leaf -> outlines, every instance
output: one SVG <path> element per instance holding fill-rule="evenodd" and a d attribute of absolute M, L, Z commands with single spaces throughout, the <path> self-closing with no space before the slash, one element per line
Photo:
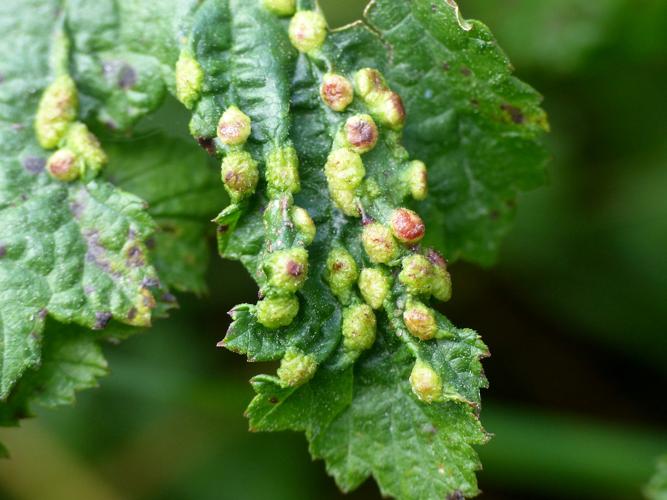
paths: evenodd
<path fill-rule="evenodd" d="M 368 22 L 389 46 L 391 57 L 386 73 L 390 82 L 403 97 L 409 119 L 404 133 L 407 150 L 422 159 L 429 167 L 430 197 L 418 207 L 429 227 L 428 242 L 443 250 L 448 259 L 460 258 L 484 264 L 493 263 L 500 241 L 509 229 L 515 209 L 514 201 L 518 193 L 541 185 L 545 178 L 546 153 L 537 139 L 547 129 L 546 116 L 539 106 L 541 98 L 532 88 L 511 75 L 511 65 L 486 26 L 477 21 L 461 21 L 451 2 L 375 0 L 367 10 Z"/>
<path fill-rule="evenodd" d="M 63 183 L 53 180 L 44 170 L 46 152 L 37 146 L 32 125 L 37 98 L 50 78 L 48 63 L 48 44 L 57 13 L 58 3 L 21 2 L 11 7 L 11 15 L 3 15 L 5 33 L 3 54 L 13 54 L 14 43 L 30 48 L 31 54 L 16 54 L 1 61 L 0 72 L 5 79 L 0 86 L 0 149 L 2 153 L 0 162 L 0 286 L 3 295 L 0 301 L 1 353 L 0 398 L 5 398 L 12 386 L 26 369 L 38 363 L 42 329 L 47 315 L 61 322 L 74 323 L 91 328 L 103 328 L 111 318 L 133 325 L 148 325 L 154 301 L 150 289 L 158 282 L 155 270 L 146 260 L 145 242 L 154 231 L 154 224 L 146 212 L 143 201 L 102 181 Z"/>
<path fill-rule="evenodd" d="M 303 430 L 311 441 L 310 450 L 315 458 L 324 458 L 328 469 L 344 492 L 357 488 L 371 473 L 378 482 L 383 495 L 399 498 L 442 498 L 457 491 L 472 496 L 477 492 L 474 470 L 480 466 L 472 444 L 484 444 L 488 438 L 476 417 L 472 406 L 462 405 L 454 400 L 427 406 L 415 398 L 408 382 L 413 355 L 390 334 L 392 328 L 383 324 L 384 335 L 380 335 L 372 350 L 352 367 L 341 371 L 325 365 L 311 382 L 293 391 L 284 389 L 274 380 L 265 376 L 254 377 L 253 386 L 258 394 L 247 410 L 252 430 Z M 439 354 L 450 355 L 461 349 L 459 344 L 451 342 L 436 348 Z M 477 349 L 472 358 L 486 353 Z M 471 372 L 479 376 L 479 364 Z"/>
<path fill-rule="evenodd" d="M 220 185 L 217 169 L 211 168 L 206 153 L 180 139 L 166 137 L 162 134 L 153 134 L 145 137 L 111 143 L 107 149 L 111 163 L 105 171 L 105 177 L 119 187 L 139 196 L 148 203 L 148 211 L 157 224 L 157 231 L 147 243 L 151 250 L 152 260 L 164 284 L 177 290 L 199 294 L 206 293 L 205 275 L 208 265 L 210 252 L 206 236 L 212 235 L 214 227 L 210 222 L 221 202 L 226 197 Z"/>
<path fill-rule="evenodd" d="M 34 404 L 50 407 L 74 403 L 76 391 L 96 387 L 98 378 L 107 374 L 107 364 L 99 344 L 99 336 L 84 328 L 72 325 L 64 325 L 49 321 L 42 347 L 40 366 L 27 371 L 16 386 L 8 400 L 0 405 L 0 424 L 5 425 L 16 425 L 18 418 L 24 418 L 29 415 Z"/>
<path fill-rule="evenodd" d="M 135 124 L 142 117 L 156 110 L 162 103 L 167 93 L 169 82 L 173 82 L 173 70 L 178 54 L 176 36 L 181 20 L 185 17 L 193 2 L 189 0 L 162 0 L 159 5 L 131 0 L 74 0 L 67 2 L 65 15 L 67 32 L 71 35 L 71 50 L 70 69 L 81 93 L 82 115 L 85 119 L 93 118 L 114 130 L 126 130 Z"/>
<path fill-rule="evenodd" d="M 644 489 L 644 494 L 647 499 L 652 500 L 663 500 L 667 499 L 667 456 L 662 456 L 657 460 L 656 471 L 654 475 Z"/>
<path fill-rule="evenodd" d="M 335 113 L 322 102 L 320 87 L 326 72 L 335 72 L 351 81 L 361 68 L 378 68 L 405 99 L 409 117 L 405 131 L 408 150 L 428 161 L 432 192 L 429 200 L 416 205 L 427 220 L 429 239 L 451 256 L 486 262 L 492 259 L 500 235 L 506 231 L 512 211 L 507 202 L 519 191 L 543 181 L 544 153 L 535 138 L 547 127 L 536 92 L 510 76 L 509 64 L 484 26 L 473 21 L 471 31 L 449 6 L 436 7 L 431 21 L 431 2 L 379 1 L 369 9 L 371 28 L 359 23 L 330 33 L 319 50 L 298 54 L 288 46 L 288 23 L 268 14 L 259 4 L 207 0 L 195 10 L 183 50 L 199 64 L 204 74 L 190 127 L 192 134 L 226 161 L 243 151 L 259 166 L 259 184 L 241 193 L 218 217 L 220 254 L 241 261 L 260 286 L 260 303 L 237 305 L 231 312 L 233 321 L 221 345 L 247 356 L 250 361 L 282 360 L 278 376 L 260 375 L 251 380 L 257 395 L 247 410 L 252 430 L 305 430 L 313 457 L 322 458 L 342 489 L 348 492 L 373 474 L 384 494 L 405 498 L 454 498 L 478 493 L 474 471 L 480 466 L 473 446 L 488 440 L 478 420 L 481 388 L 487 386 L 479 361 L 488 351 L 474 331 L 457 328 L 426 305 L 438 332 L 432 340 L 417 340 L 402 318 L 421 291 L 410 291 L 400 279 L 399 270 L 411 256 L 438 256 L 419 245 L 401 247 L 396 260 L 377 266 L 362 245 L 362 233 L 371 221 L 386 222 L 410 193 L 405 176 L 411 166 L 408 152 L 400 145 L 400 108 L 396 119 L 361 96 L 355 98 L 346 111 Z M 339 247 L 347 250 L 355 268 L 381 268 L 393 285 L 381 311 L 372 314 L 376 338 L 370 350 L 351 348 L 342 323 L 354 307 L 363 305 L 364 288 L 350 284 L 345 295 L 334 294 L 327 260 Z M 380 139 L 363 157 L 363 182 L 354 194 L 363 208 L 363 218 L 354 217 L 354 206 L 345 209 L 346 216 L 331 198 L 332 188 L 323 170 L 330 152 L 341 147 L 340 129 L 351 116 L 370 112 L 376 120 Z M 261 318 L 264 301 L 293 299 L 292 290 L 273 281 L 278 252 L 292 252 L 295 276 L 301 276 L 303 265 L 297 256 L 307 247 L 308 278 L 296 294 L 299 306 L 295 317 L 275 322 Z M 232 104 L 251 119 L 251 137 L 229 146 L 217 133 L 218 121 Z M 272 150 L 294 146 L 298 155 L 299 184 L 280 188 L 272 172 Z M 408 379 L 418 366 L 428 366 L 437 394 L 431 399 Z M 318 228 L 314 241 L 306 242 L 291 212 L 303 206 Z M 434 66 L 429 51 L 454 66 L 450 73 Z M 299 9 L 314 9 L 314 2 L 303 1 Z M 291 165 L 284 159 L 280 166 L 286 176 Z M 497 222 L 489 214 L 503 211 Z M 480 108 L 470 108 L 471 100 L 476 100 Z"/>

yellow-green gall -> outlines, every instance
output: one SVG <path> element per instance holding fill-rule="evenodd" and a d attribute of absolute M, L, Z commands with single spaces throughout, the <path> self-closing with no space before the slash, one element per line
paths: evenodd
<path fill-rule="evenodd" d="M 434 268 L 427 258 L 418 254 L 413 254 L 402 259 L 402 269 L 398 277 L 399 281 L 404 285 L 409 293 L 416 295 L 428 295 L 432 293 L 432 288 L 434 273 Z"/>
<path fill-rule="evenodd" d="M 342 112 L 350 105 L 354 97 L 354 91 L 351 82 L 346 78 L 340 75 L 332 73 L 326 73 L 323 78 L 322 84 L 320 88 L 320 95 L 325 104 L 330 107 L 333 111 Z"/>
<path fill-rule="evenodd" d="M 429 260 L 433 265 L 434 273 L 432 289 L 432 295 L 437 299 L 441 301 L 446 301 L 450 300 L 452 293 L 452 284 L 451 277 L 447 269 L 446 260 L 436 251 L 430 248 L 427 254 Z"/>
<path fill-rule="evenodd" d="M 46 165 L 46 169 L 52 177 L 60 181 L 69 182 L 78 178 L 81 172 L 81 163 L 73 151 L 66 148 L 62 148 L 53 153 L 49 158 Z"/>
<path fill-rule="evenodd" d="M 425 224 L 419 215 L 410 209 L 404 208 L 398 208 L 393 211 L 390 217 L 390 224 L 392 232 L 397 239 L 403 243 L 410 245 L 416 244 L 424 237 L 425 231 Z"/>
<path fill-rule="evenodd" d="M 284 192 L 296 193 L 300 190 L 299 167 L 299 162 L 296 150 L 292 147 L 284 147 L 275 149 L 268 155 L 266 163 L 266 176 L 269 192 L 273 195 Z"/>
<path fill-rule="evenodd" d="M 364 299 L 373 309 L 377 309 L 381 308 L 389 292 L 391 284 L 390 278 L 386 272 L 379 268 L 364 268 L 360 274 L 358 284 L 359 289 Z"/>
<path fill-rule="evenodd" d="M 432 292 L 433 295 L 436 299 L 444 302 L 450 300 L 452 295 L 452 284 L 451 277 L 447 270 L 439 267 L 434 267 L 434 274 Z"/>
<path fill-rule="evenodd" d="M 376 145 L 378 138 L 378 129 L 372 117 L 366 114 L 360 114 L 351 117 L 347 120 L 344 129 L 344 136 L 346 145 L 354 152 L 362 154 L 372 150 Z"/>
<path fill-rule="evenodd" d="M 428 192 L 428 175 L 426 166 L 421 160 L 412 160 L 404 174 L 404 181 L 407 185 L 413 198 L 416 200 L 422 200 L 426 199 Z"/>
<path fill-rule="evenodd" d="M 335 205 L 346 215 L 352 217 L 359 217 L 361 214 L 358 202 L 358 198 L 354 190 L 346 189 L 341 189 L 335 190 L 330 190 L 331 197 Z"/>
<path fill-rule="evenodd" d="M 283 386 L 290 387 L 297 387 L 309 381 L 314 375 L 317 369 L 317 363 L 315 359 L 312 355 L 307 355 L 296 349 L 292 348 L 287 350 L 281 361 L 280 366 L 276 372 Z"/>
<path fill-rule="evenodd" d="M 371 112 L 378 118 L 381 123 L 393 129 L 399 129 L 403 126 L 405 119 L 405 110 L 401 99 L 399 95 L 389 89 L 384 78 L 379 71 L 371 68 L 365 68 L 358 71 L 355 75 L 355 90 L 369 108 Z"/>
<path fill-rule="evenodd" d="M 429 340 L 435 337 L 438 330 L 435 314 L 432 309 L 420 302 L 415 300 L 409 300 L 403 314 L 403 320 L 406 327 L 412 335 L 422 340 Z"/>
<path fill-rule="evenodd" d="M 266 260 L 264 268 L 268 278 L 268 284 L 274 289 L 279 292 L 286 293 L 294 293 L 302 287 L 307 278 L 308 272 L 308 253 L 304 248 L 298 247 L 277 251 L 269 255 Z"/>
<path fill-rule="evenodd" d="M 223 144 L 231 146 L 241 145 L 245 143 L 250 135 L 251 131 L 251 119 L 236 106 L 231 106 L 225 110 L 220 118 L 217 127 L 217 133 L 218 137 Z"/>
<path fill-rule="evenodd" d="M 175 69 L 176 91 L 176 97 L 186 108 L 191 109 L 200 97 L 204 77 L 204 73 L 202 68 L 198 61 L 187 51 L 183 50 L 180 54 Z"/>
<path fill-rule="evenodd" d="M 443 390 L 441 378 L 429 364 L 418 359 L 414 366 L 409 379 L 410 381 L 413 393 L 422 401 L 429 403 L 440 401 L 442 397 Z"/>
<path fill-rule="evenodd" d="M 346 148 L 340 148 L 330 153 L 325 166 L 325 175 L 327 179 L 330 190 L 354 190 L 360 185 L 365 175 L 365 169 L 360 155 Z"/>
<path fill-rule="evenodd" d="M 257 163 L 250 154 L 244 151 L 234 151 L 225 156 L 221 165 L 221 177 L 227 191 L 234 202 L 241 200 L 253 194 L 257 185 L 259 174 Z"/>
<path fill-rule="evenodd" d="M 371 307 L 366 304 L 358 304 L 346 308 L 343 312 L 342 332 L 344 346 L 347 350 L 354 351 L 362 351 L 371 347 L 375 341 L 376 335 L 376 320 L 375 315 Z"/>
<path fill-rule="evenodd" d="M 316 226 L 312 219 L 306 210 L 296 206 L 291 209 L 291 219 L 299 235 L 306 246 L 310 245 L 313 241 L 316 235 Z"/>
<path fill-rule="evenodd" d="M 394 238 L 389 228 L 379 223 L 376 222 L 365 225 L 362 231 L 362 241 L 364 249 L 371 260 L 375 263 L 379 263 L 386 264 L 397 258 L 399 251 L 398 244 Z"/>
<path fill-rule="evenodd" d="M 296 9 L 296 0 L 263 0 L 263 4 L 266 9 L 279 16 L 288 16 L 293 15 Z"/>
<path fill-rule="evenodd" d="M 374 111 L 381 123 L 395 130 L 402 128 L 405 122 L 406 114 L 404 106 L 401 98 L 397 93 L 390 91 L 385 93 L 381 101 Z"/>
<path fill-rule="evenodd" d="M 295 295 L 281 297 L 271 297 L 265 298 L 257 303 L 256 310 L 256 314 L 258 322 L 268 328 L 273 329 L 290 325 L 297 314 L 299 310 L 299 300 Z"/>
<path fill-rule="evenodd" d="M 313 11 L 298 11 L 292 18 L 290 23 L 288 32 L 291 43 L 298 51 L 307 53 L 320 48 L 326 39 L 327 33 L 327 26 L 325 18 L 319 12 Z"/>
<path fill-rule="evenodd" d="M 355 91 L 366 101 L 377 99 L 380 94 L 388 89 L 384 78 L 378 70 L 370 68 L 364 68 L 356 72 L 354 79 Z"/>
<path fill-rule="evenodd" d="M 99 172 L 107 162 L 108 158 L 96 136 L 90 132 L 85 124 L 77 122 L 70 126 L 67 132 L 65 141 L 67 147 L 75 153 L 83 162 L 85 168 L 95 173 Z"/>
<path fill-rule="evenodd" d="M 76 86 L 71 77 L 67 75 L 61 75 L 54 80 L 45 90 L 41 97 L 35 119 L 35 130 L 38 141 L 43 148 L 50 149 L 57 147 L 65 135 L 70 124 L 76 119 L 78 106 L 78 96 Z"/>
<path fill-rule="evenodd" d="M 358 267 L 352 255 L 343 248 L 339 247 L 331 250 L 327 258 L 326 265 L 327 271 L 325 277 L 333 292 L 343 303 L 348 303 L 351 290 L 358 277 Z"/>
<path fill-rule="evenodd" d="M 360 215 L 357 199 L 355 191 L 360 185 L 365 175 L 365 169 L 362 161 L 360 155 L 346 148 L 340 148 L 330 153 L 325 166 L 325 175 L 327 179 L 329 190 L 332 198 L 337 207 L 346 215 L 355 217 Z"/>

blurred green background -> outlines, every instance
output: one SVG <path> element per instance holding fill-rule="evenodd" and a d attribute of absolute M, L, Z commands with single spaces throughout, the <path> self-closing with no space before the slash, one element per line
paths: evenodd
<path fill-rule="evenodd" d="M 552 156 L 550 186 L 521 197 L 516 227 L 506 240 L 498 265 L 490 270 L 460 263 L 453 266 L 455 298 L 441 309 L 456 323 L 480 330 L 493 355 L 484 365 L 492 386 L 486 391 L 482 421 L 496 437 L 480 451 L 485 470 L 479 476 L 484 499 L 641 499 L 641 488 L 651 475 L 656 457 L 667 449 L 667 1 L 656 0 L 460 0 L 463 14 L 488 23 L 517 68 L 517 74 L 543 93 L 553 132 L 547 140 Z M 242 357 L 214 347 L 229 325 L 226 311 L 236 303 L 255 300 L 256 288 L 239 264 L 212 260 L 208 297 L 181 297 L 181 308 L 152 330 L 106 350 L 112 371 L 97 390 L 82 393 L 75 407 L 40 412 L 39 417 L 0 434 L 14 457 L 0 466 L 0 497 L 19 500 L 194 499 L 200 500 L 327 499 L 343 498 L 319 461 L 311 464 L 302 434 L 250 434 L 242 412 L 253 394 L 247 380 L 266 366 L 247 365 Z M 341 25 L 360 16 L 363 0 L 331 0 L 322 2 L 333 26 Z M 376 486 L 369 481 L 347 499 L 380 499 Z"/>

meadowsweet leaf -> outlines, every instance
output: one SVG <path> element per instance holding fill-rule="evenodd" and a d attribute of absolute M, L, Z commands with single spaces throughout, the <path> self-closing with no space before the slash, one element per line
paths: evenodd
<path fill-rule="evenodd" d="M 74 403 L 76 391 L 96 387 L 98 379 L 107 374 L 107 363 L 103 356 L 98 335 L 85 328 L 73 325 L 65 325 L 49 321 L 42 346 L 40 365 L 27 371 L 16 386 L 7 401 L 0 404 L 0 424 L 5 425 L 16 425 L 18 419 L 28 417 L 34 404 L 50 407 Z"/>
<path fill-rule="evenodd" d="M 133 325 L 149 325 L 154 301 L 151 290 L 157 283 L 156 271 L 146 260 L 145 242 L 154 230 L 154 223 L 146 212 L 144 201 L 101 180 L 65 183 L 52 179 L 43 168 L 48 153 L 37 145 L 33 129 L 33 119 L 40 93 L 52 77 L 48 64 L 49 44 L 59 6 L 58 2 L 20 2 L 13 5 L 2 4 L 12 12 L 3 13 L 3 53 L 10 55 L 0 62 L 0 72 L 4 79 L 0 87 L 0 247 L 0 286 L 2 293 L 0 304 L 0 398 L 5 398 L 24 370 L 38 364 L 42 329 L 47 315 L 61 322 L 74 323 L 91 328 L 103 328 L 111 318 Z M 15 43 L 30 49 L 30 54 L 19 54 L 14 51 Z"/>
<path fill-rule="evenodd" d="M 131 0 L 74 0 L 66 2 L 65 27 L 70 37 L 70 71 L 77 84 L 81 97 L 81 113 L 84 119 L 95 120 L 115 130 L 126 130 L 136 124 L 139 119 L 159 108 L 173 84 L 174 65 L 178 56 L 178 45 L 177 40 L 179 25 L 187 15 L 193 0 L 166 0 L 156 4 Z"/>
<path fill-rule="evenodd" d="M 137 139 L 109 141 L 108 151 L 110 162 L 104 176 L 117 186 L 140 197 L 147 202 L 149 212 L 157 226 L 157 230 L 148 242 L 152 261 L 164 285 L 179 291 L 201 294 L 206 292 L 205 274 L 208 266 L 210 251 L 206 236 L 213 236 L 214 225 L 210 222 L 226 195 L 220 184 L 217 169 L 210 164 L 208 156 L 196 146 L 178 138 L 168 137 L 163 134 L 152 134 Z"/>
<path fill-rule="evenodd" d="M 368 21 L 388 45 L 392 55 L 386 70 L 386 77 L 403 97 L 409 119 L 405 131 L 405 144 L 408 150 L 428 164 L 430 196 L 418 208 L 424 214 L 429 230 L 427 238 L 451 259 L 461 258 L 485 264 L 493 263 L 501 239 L 509 229 L 515 209 L 515 200 L 518 193 L 541 185 L 545 179 L 546 152 L 538 140 L 547 128 L 545 113 L 540 107 L 541 95 L 511 74 L 512 67 L 487 27 L 475 20 L 463 20 L 452 2 L 423 0 L 404 2 L 375 0 L 367 11 Z"/>
<path fill-rule="evenodd" d="M 197 140 L 225 160 L 246 151 L 259 167 L 259 182 L 217 216 L 221 256 L 241 261 L 260 286 L 260 302 L 239 305 L 231 311 L 233 321 L 221 345 L 247 356 L 250 361 L 282 360 L 277 375 L 257 375 L 251 382 L 257 394 L 247 410 L 252 430 L 304 430 L 314 457 L 322 458 L 342 489 L 349 492 L 372 474 L 385 494 L 407 499 L 469 496 L 477 493 L 475 471 L 479 466 L 474 447 L 488 439 L 478 420 L 480 389 L 487 385 L 479 361 L 488 351 L 474 331 L 456 328 L 444 316 L 423 305 L 438 333 L 435 339 L 418 341 L 402 318 L 420 292 L 406 288 L 398 271 L 411 255 L 432 255 L 423 246 L 398 249 L 395 260 L 382 261 L 392 288 L 364 331 L 374 331 L 374 341 L 350 344 L 345 325 L 365 291 L 352 285 L 340 296 L 333 288 L 329 260 L 336 249 L 344 248 L 354 268 L 371 268 L 373 258 L 360 240 L 369 221 L 387 221 L 392 210 L 408 202 L 406 180 L 413 157 L 427 161 L 432 195 L 415 206 L 427 222 L 427 242 L 455 257 L 489 263 L 511 218 L 511 201 L 519 191 L 539 184 L 543 179 L 544 154 L 536 139 L 547 125 L 536 92 L 511 76 L 508 62 L 484 26 L 474 21 L 469 27 L 448 5 L 431 7 L 431 2 L 377 1 L 370 6 L 368 26 L 358 23 L 330 33 L 319 47 L 318 28 L 300 30 L 294 23 L 320 23 L 316 14 L 297 14 L 292 21 L 268 15 L 260 4 L 208 0 L 194 12 L 184 49 L 201 66 L 203 85 L 194 101 L 191 131 Z M 331 197 L 333 187 L 324 167 L 332 150 L 346 147 L 340 134 L 348 117 L 366 113 L 373 115 L 380 136 L 363 154 L 362 184 L 354 193 L 364 213 Z M 369 67 L 381 71 L 390 87 L 403 97 L 408 113 L 404 149 L 401 144 L 402 110 L 387 89 L 367 98 L 363 94 L 333 113 L 319 93 L 327 71 L 352 81 L 359 70 Z M 266 318 L 263 307 L 280 316 L 294 293 L 289 276 L 274 282 L 279 253 L 302 248 L 307 248 L 309 278 L 297 286 L 298 313 L 290 309 L 287 319 Z M 270 152 L 286 145 L 295 147 L 298 157 L 299 189 L 277 192 Z M 248 118 L 252 128 L 248 139 L 231 147 L 219 136 L 218 121 L 233 104 Z M 301 242 L 291 207 L 304 207 L 318 229 L 313 242 Z M 432 385 L 411 381 L 416 369 L 423 366 Z M 307 37 L 292 41 L 303 53 L 287 47 L 287 34 Z M 299 277 L 303 271 L 299 260 L 286 264 Z M 316 9 L 314 2 L 299 2 L 299 9 Z M 436 20 L 424 19 L 426 4 Z M 281 126 L 266 127 L 278 116 Z M 436 54 L 438 67 L 426 56 Z"/>

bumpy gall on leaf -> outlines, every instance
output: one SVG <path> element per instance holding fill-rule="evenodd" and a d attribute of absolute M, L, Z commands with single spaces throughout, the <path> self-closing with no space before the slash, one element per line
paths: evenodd
<path fill-rule="evenodd" d="M 290 325 L 297 314 L 299 310 L 299 301 L 297 297 L 293 296 L 271 297 L 265 298 L 257 303 L 256 312 L 258 322 L 268 328 L 273 329 Z"/>
<path fill-rule="evenodd" d="M 78 108 L 78 95 L 75 83 L 69 75 L 60 75 L 44 90 L 39 103 L 35 119 L 35 130 L 38 141 L 43 148 L 49 149 L 56 148 L 65 135 L 70 124 L 76 119 Z"/>
<path fill-rule="evenodd" d="M 291 42 L 294 47 L 301 52 L 310 52 L 320 48 L 326 39 L 327 33 L 327 24 L 325 18 L 319 12 L 311 11 L 299 11 L 293 16 L 289 26 L 288 34 Z"/>
<path fill-rule="evenodd" d="M 245 143 L 250 135 L 251 131 L 251 119 L 236 106 L 230 106 L 221 116 L 217 126 L 217 133 L 218 137 L 223 144 L 231 146 L 241 145 Z"/>
<path fill-rule="evenodd" d="M 281 361 L 281 364 L 277 371 L 277 374 L 283 386 L 297 387 L 305 383 L 313 377 L 317 369 L 317 363 L 314 357 L 310 355 L 306 355 L 298 349 L 290 348 L 285 354 Z"/>
<path fill-rule="evenodd" d="M 303 247 L 296 247 L 290 249 L 277 251 L 269 255 L 265 263 L 265 271 L 269 279 L 269 286 L 279 293 L 294 293 L 302 287 L 308 275 L 308 253 Z"/>
<path fill-rule="evenodd" d="M 409 379 L 411 384 L 412 390 L 419 399 L 427 403 L 431 403 L 442 399 L 442 381 L 439 375 L 433 369 L 430 365 L 423 361 L 418 359 L 414 366 Z"/>
<path fill-rule="evenodd" d="M 391 284 L 391 279 L 385 271 L 379 268 L 364 268 L 361 272 L 359 277 L 358 286 L 362 296 L 367 303 L 374 309 L 380 309 L 389 292 Z"/>
<path fill-rule="evenodd" d="M 257 164 L 250 154 L 244 151 L 234 151 L 225 156 L 221 165 L 221 177 L 226 189 L 233 201 L 238 201 L 247 197 L 253 194 L 258 181 L 259 175 Z"/>
<path fill-rule="evenodd" d="M 362 233 L 362 241 L 364 249 L 372 262 L 377 263 L 387 264 L 398 257 L 399 251 L 398 245 L 389 228 L 377 222 L 373 222 L 364 226 Z"/>
<path fill-rule="evenodd" d="M 324 75 L 320 90 L 320 95 L 325 104 L 335 111 L 340 112 L 344 111 L 352 102 L 354 97 L 354 91 L 351 82 L 346 78 L 341 75 L 330 73 Z"/>
<path fill-rule="evenodd" d="M 376 320 L 375 315 L 371 307 L 366 304 L 357 304 L 346 308 L 343 312 L 342 334 L 345 348 L 351 351 L 362 351 L 371 347 L 375 341 L 376 335 Z"/>

